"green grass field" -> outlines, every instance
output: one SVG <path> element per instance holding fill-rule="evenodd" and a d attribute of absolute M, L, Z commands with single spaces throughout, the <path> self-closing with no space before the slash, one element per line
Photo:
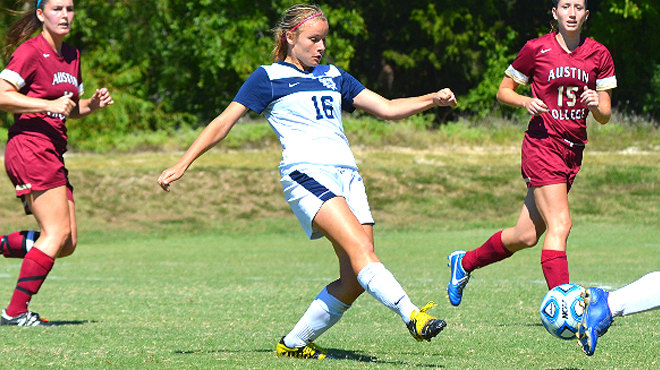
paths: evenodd
<path fill-rule="evenodd" d="M 293 325 L 322 286 L 336 277 L 336 263 L 325 241 L 309 242 L 302 237 L 293 222 L 285 222 L 293 231 L 241 234 L 229 232 L 164 235 L 157 233 L 88 233 L 81 241 L 80 251 L 72 258 L 59 261 L 39 295 L 34 298 L 32 309 L 65 325 L 47 328 L 0 328 L 3 340 L 0 350 L 0 367 L 4 369 L 259 369 L 322 368 L 343 369 L 457 368 L 468 369 L 652 369 L 660 353 L 657 344 L 660 333 L 660 314 L 653 312 L 616 320 L 609 333 L 601 339 L 597 353 L 591 359 L 583 355 L 573 341 L 561 341 L 548 335 L 540 324 L 537 309 L 546 287 L 538 264 L 539 250 L 526 251 L 499 265 L 476 272 L 466 292 L 464 304 L 457 308 L 449 306 L 444 288 L 449 275 L 444 258 L 455 248 L 470 248 L 490 235 L 494 229 L 476 229 L 456 231 L 389 231 L 378 234 L 379 255 L 420 306 L 431 298 L 439 304 L 431 311 L 448 321 L 449 325 L 433 342 L 415 343 L 398 317 L 368 296 L 361 297 L 341 321 L 317 342 L 347 359 L 322 365 L 295 359 L 278 359 L 274 354 L 274 345 Z M 571 265 L 574 283 L 618 287 L 658 267 L 658 242 L 655 228 L 585 223 L 571 235 Z M 19 264 L 15 261 L 4 261 L 0 270 L 3 297 L 9 297 Z"/>
<path fill-rule="evenodd" d="M 161 192 L 156 183 L 157 175 L 181 154 L 73 155 L 66 158 L 76 192 L 79 227 L 79 250 L 71 257 L 59 260 L 39 294 L 34 298 L 30 309 L 64 325 L 46 328 L 0 328 L 0 369 L 502 369 L 659 369 L 660 310 L 616 320 L 591 359 L 583 355 L 574 341 L 562 341 L 547 334 L 539 322 L 538 307 L 546 289 L 539 263 L 540 247 L 521 252 L 507 261 L 475 272 L 460 308 L 451 307 L 446 297 L 446 256 L 456 249 L 474 249 L 494 232 L 516 220 L 525 190 L 519 177 L 516 148 L 452 148 L 444 150 L 357 150 L 376 220 L 376 246 L 378 254 L 419 306 L 433 299 L 438 305 L 430 312 L 446 320 L 450 326 L 430 343 L 415 343 L 398 317 L 367 295 L 360 298 L 338 324 L 316 342 L 345 359 L 326 363 L 277 358 L 273 352 L 278 339 L 289 331 L 322 287 L 337 277 L 337 264 L 327 240 L 308 242 L 282 198 L 276 167 L 280 157 L 277 150 L 208 152 L 169 193 Z M 616 289 L 660 267 L 659 151 L 595 151 L 585 156 L 585 166 L 570 196 L 574 225 L 568 245 L 572 282 Z M 0 222 L 4 232 L 33 227 L 32 219 L 24 216 L 8 182 L 0 188 Z M 20 260 L 0 260 L 0 298 L 8 302 L 18 274 Z"/>

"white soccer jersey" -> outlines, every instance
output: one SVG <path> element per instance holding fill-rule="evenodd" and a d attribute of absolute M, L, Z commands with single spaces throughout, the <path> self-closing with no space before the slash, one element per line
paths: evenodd
<path fill-rule="evenodd" d="M 342 109 L 349 112 L 354 111 L 353 98 L 366 88 L 348 73 L 333 65 L 320 65 L 309 71 L 302 71 L 293 65 L 285 62 L 280 62 L 270 65 L 260 66 L 246 81 L 233 100 L 258 113 L 263 113 L 282 144 L 282 161 L 280 165 L 282 169 L 298 164 L 316 164 L 348 167 L 358 169 L 344 132 L 341 116 Z"/>

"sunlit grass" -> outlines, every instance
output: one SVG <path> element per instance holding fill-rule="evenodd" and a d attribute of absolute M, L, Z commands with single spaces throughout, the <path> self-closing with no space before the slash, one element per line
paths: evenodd
<path fill-rule="evenodd" d="M 587 359 L 572 341 L 554 340 L 540 325 L 537 310 L 545 289 L 537 248 L 522 252 L 501 264 L 475 271 L 461 308 L 451 307 L 446 299 L 446 256 L 456 249 L 474 249 L 496 231 L 516 221 L 526 189 L 519 172 L 519 134 L 499 133 L 491 126 L 493 136 L 512 138 L 500 141 L 435 141 L 443 130 L 421 135 L 410 130 L 408 141 L 426 136 L 421 146 L 354 146 L 376 221 L 376 246 L 379 256 L 420 306 L 432 299 L 439 304 L 432 312 L 449 321 L 449 327 L 432 343 L 415 343 L 398 317 L 369 297 L 360 298 L 337 326 L 324 335 L 318 342 L 346 359 L 328 364 L 275 358 L 275 342 L 290 329 L 322 286 L 337 277 L 337 265 L 327 240 L 308 242 L 283 198 L 277 168 L 281 154 L 277 146 L 268 145 L 260 149 L 236 150 L 222 145 L 201 157 L 167 194 L 155 182 L 161 171 L 177 161 L 185 148 L 177 147 L 155 152 L 92 154 L 71 152 L 65 157 L 75 191 L 80 243 L 75 255 L 59 261 L 30 308 L 50 319 L 67 323 L 62 327 L 31 330 L 1 329 L 0 369 L 236 369 L 259 368 L 288 369 L 399 369 L 404 368 L 539 369 L 652 368 L 657 365 L 660 311 L 619 319 L 599 344 L 597 355 Z M 612 148 L 599 148 L 595 134 L 585 154 L 584 165 L 570 195 L 573 225 L 568 248 L 572 282 L 617 288 L 659 267 L 660 181 L 660 152 L 630 138 Z M 24 215 L 8 180 L 0 189 L 1 233 L 35 227 L 33 219 Z M 0 270 L 4 300 L 8 300 L 18 275 L 19 260 L 3 260 Z M 472 126 L 450 128 L 456 138 Z"/>
<path fill-rule="evenodd" d="M 337 264 L 327 240 L 309 242 L 293 221 L 271 220 L 277 227 L 246 229 L 239 223 L 228 222 L 225 230 L 180 233 L 117 231 L 89 231 L 82 234 L 76 255 L 58 261 L 39 294 L 33 300 L 32 309 L 63 326 L 47 328 L 1 328 L 0 367 L 4 369 L 253 369 L 399 369 L 403 368 L 540 369 L 588 369 L 603 368 L 638 369 L 641 363 L 652 368 L 660 353 L 656 344 L 660 331 L 660 311 L 617 319 L 607 335 L 600 339 L 596 356 L 585 357 L 573 341 L 561 341 L 546 333 L 540 323 L 537 310 L 546 288 L 539 265 L 540 249 L 525 251 L 502 263 L 475 271 L 462 304 L 458 309 L 449 305 L 445 288 L 449 276 L 445 257 L 455 249 L 475 248 L 498 229 L 431 230 L 427 231 L 376 230 L 377 253 L 419 306 L 432 299 L 438 304 L 431 312 L 450 324 L 432 343 L 415 343 L 399 317 L 366 295 L 360 298 L 337 325 L 316 341 L 344 359 L 335 362 L 321 363 L 275 357 L 274 348 L 280 337 L 288 332 L 320 289 L 337 276 Z M 656 228 L 605 223 L 587 223 L 575 228 L 568 251 L 573 282 L 615 289 L 658 267 Z M 3 297 L 9 297 L 21 261 L 4 260 L 0 269 Z"/>

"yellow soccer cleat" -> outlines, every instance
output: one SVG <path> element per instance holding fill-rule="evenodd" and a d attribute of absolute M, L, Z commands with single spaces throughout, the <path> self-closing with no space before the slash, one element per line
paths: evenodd
<path fill-rule="evenodd" d="M 284 343 L 284 337 L 282 337 L 276 348 L 277 355 L 281 357 L 293 357 L 307 359 L 316 359 L 320 360 L 331 359 L 336 359 L 328 354 L 326 350 L 312 343 L 308 343 L 308 344 L 302 347 L 296 348 L 291 348 L 287 347 Z"/>
<path fill-rule="evenodd" d="M 435 305 L 433 300 L 418 311 L 413 312 L 410 317 L 410 321 L 407 326 L 412 336 L 419 342 L 424 340 L 429 341 L 436 336 L 446 327 L 447 323 L 443 320 L 433 317 L 425 312 Z"/>

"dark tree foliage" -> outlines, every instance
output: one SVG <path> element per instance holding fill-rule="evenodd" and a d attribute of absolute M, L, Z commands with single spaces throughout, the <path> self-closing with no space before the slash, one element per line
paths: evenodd
<path fill-rule="evenodd" d="M 591 24 L 590 32 L 597 40 L 602 42 L 608 47 L 614 58 L 619 86 L 614 92 L 615 105 L 621 110 L 637 113 L 648 114 L 656 118 L 660 118 L 660 36 L 660 2 L 656 0 L 603 0 L 599 9 L 590 20 Z"/>
<path fill-rule="evenodd" d="M 129 132 L 133 130 L 173 129 L 183 124 L 202 125 L 222 111 L 251 72 L 260 65 L 269 63 L 273 42 L 271 29 L 294 0 L 77 0 L 73 33 L 65 40 L 83 51 L 85 87 L 110 86 L 120 107 L 86 119 L 77 127 L 88 135 L 100 131 Z M 326 60 L 347 70 L 376 92 L 391 98 L 426 93 L 450 86 L 459 96 L 460 105 L 458 110 L 437 109 L 438 123 L 460 114 L 484 117 L 491 114 L 508 114 L 513 112 L 495 102 L 495 94 L 504 71 L 526 41 L 550 31 L 552 0 L 445 0 L 393 2 L 389 0 L 339 0 L 318 2 L 328 15 L 331 27 Z M 608 46 L 614 58 L 620 85 L 614 92 L 614 105 L 624 110 L 660 117 L 660 18 L 657 0 L 590 0 L 591 15 L 583 32 Z M 0 18 L 1 29 L 7 29 L 14 19 L 8 11 L 1 11 Z M 0 8 L 20 9 L 25 5 L 15 0 L 0 0 Z"/>

